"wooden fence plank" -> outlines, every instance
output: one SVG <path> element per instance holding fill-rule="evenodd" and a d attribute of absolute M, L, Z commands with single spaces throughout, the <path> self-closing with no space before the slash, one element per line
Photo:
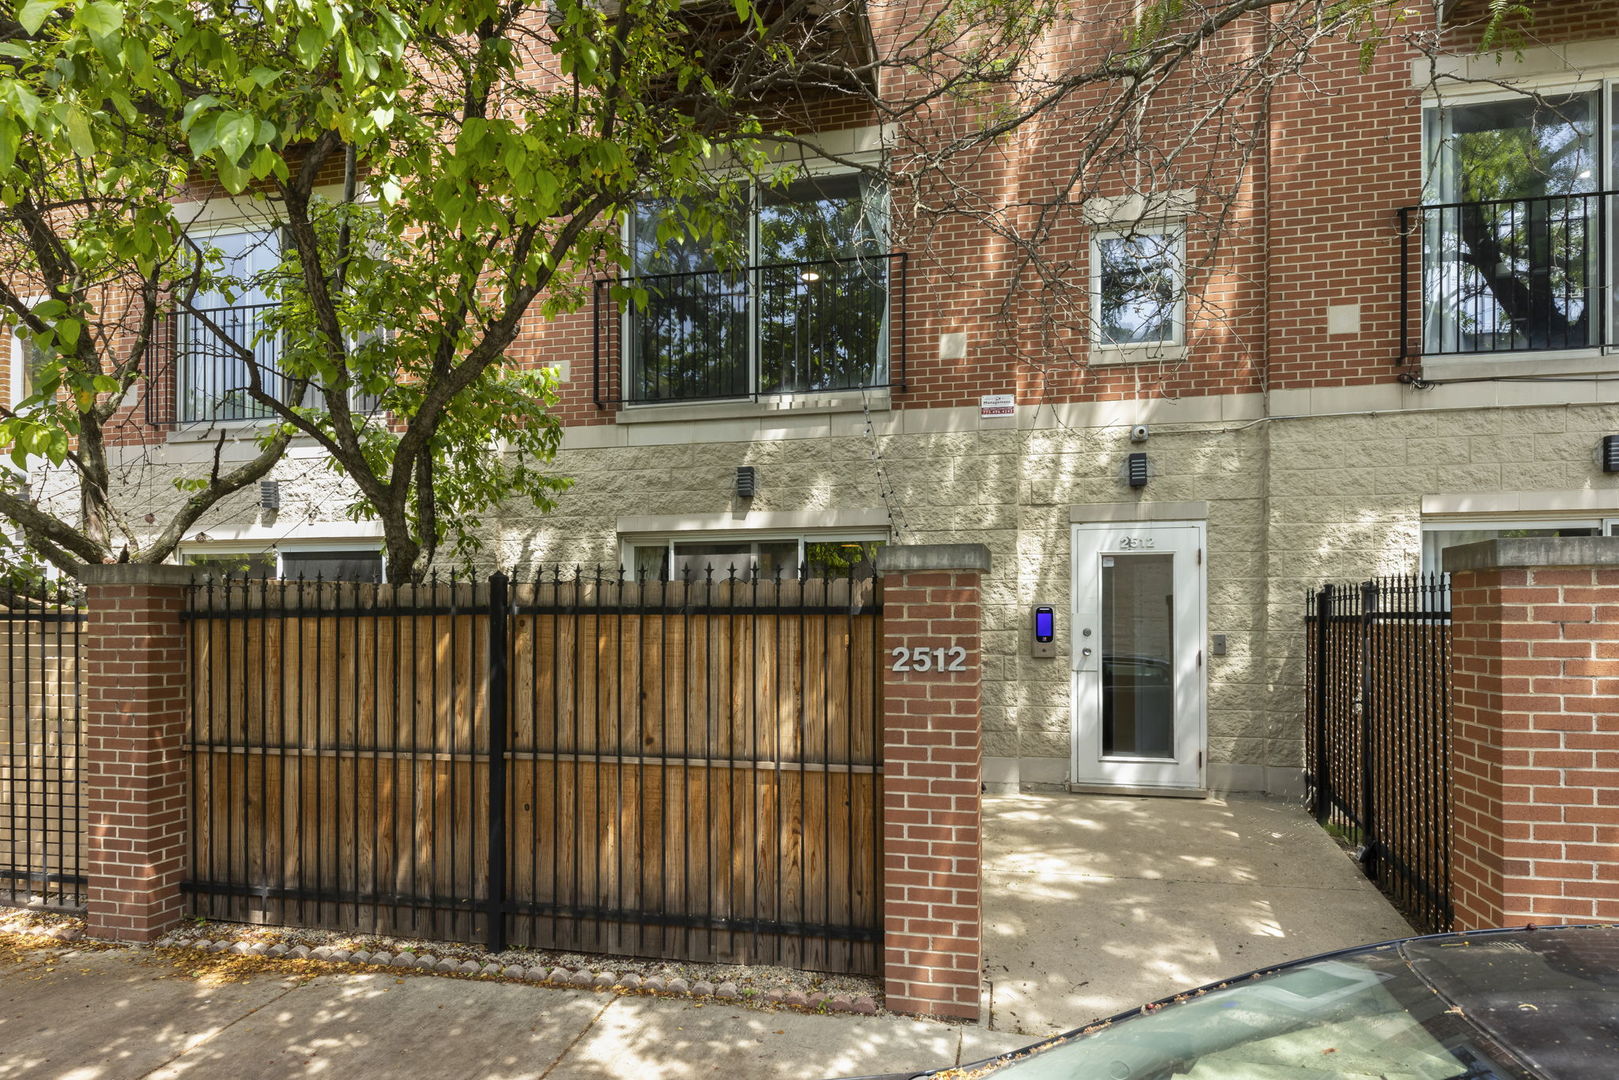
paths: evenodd
<path fill-rule="evenodd" d="M 508 631 L 507 930 L 514 945 L 875 972 L 880 785 L 875 664 L 879 632 L 868 583 L 600 584 L 588 581 L 514 585 Z M 486 590 L 460 583 L 412 587 L 267 584 L 193 602 L 195 841 L 192 874 L 197 911 L 216 916 L 470 940 L 482 939 L 489 867 L 487 819 L 490 764 Z"/>

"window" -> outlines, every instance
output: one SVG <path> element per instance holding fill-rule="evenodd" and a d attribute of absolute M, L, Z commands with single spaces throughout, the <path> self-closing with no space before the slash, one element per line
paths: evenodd
<path fill-rule="evenodd" d="M 14 407 L 33 395 L 36 388 L 36 377 L 49 358 L 47 352 L 34 339 L 31 333 L 24 329 L 14 329 L 11 336 L 10 397 L 8 404 Z"/>
<path fill-rule="evenodd" d="M 685 240 L 658 239 L 673 210 L 669 202 L 643 201 L 627 226 L 633 271 L 624 283 L 644 291 L 645 302 L 628 306 L 623 317 L 622 400 L 634 403 L 706 400 L 881 386 L 889 383 L 890 292 L 895 256 L 888 252 L 885 191 L 861 174 L 808 175 L 782 188 L 754 188 L 735 214 L 729 231 L 739 242 L 747 265 L 721 267 L 708 247 Z"/>
<path fill-rule="evenodd" d="M 205 570 L 212 576 L 236 579 L 251 578 L 272 578 L 278 576 L 277 558 L 273 551 L 259 552 L 188 554 L 182 559 L 185 565 Z"/>
<path fill-rule="evenodd" d="M 1184 342 L 1184 229 L 1179 226 L 1158 225 L 1097 232 L 1092 239 L 1091 253 L 1094 337 L 1099 346 L 1177 346 Z"/>
<path fill-rule="evenodd" d="M 280 553 L 280 572 L 283 577 L 312 579 L 319 577 L 328 580 L 377 582 L 383 580 L 383 559 L 381 553 L 373 550 L 285 550 Z"/>
<path fill-rule="evenodd" d="M 267 331 L 270 313 L 277 307 L 270 284 L 281 259 L 281 237 L 277 228 L 245 228 L 237 226 L 197 236 L 198 245 L 217 254 L 217 261 L 209 260 L 217 285 L 200 293 L 191 301 L 196 313 L 182 312 L 176 318 L 175 341 L 178 363 L 175 377 L 178 399 L 177 420 L 182 424 L 262 420 L 273 416 L 273 410 L 251 398 L 248 363 L 240 350 L 248 349 L 263 389 L 283 401 L 286 384 L 280 369 L 283 340 Z M 381 410 L 380 396 L 352 386 L 349 395 L 351 411 L 365 415 Z M 391 341 L 392 333 L 381 330 L 355 335 L 348 344 L 351 350 Z M 302 401 L 303 408 L 321 408 L 324 399 L 312 384 Z"/>
<path fill-rule="evenodd" d="M 1448 521 L 1426 520 L 1422 526 L 1422 547 L 1420 568 L 1422 573 L 1439 573 L 1443 571 L 1443 552 L 1449 548 L 1498 538 L 1565 537 L 1619 535 L 1619 518 L 1568 518 L 1515 519 L 1475 519 Z"/>
<path fill-rule="evenodd" d="M 796 576 L 806 565 L 811 576 L 865 575 L 871 572 L 877 550 L 886 542 L 880 539 L 812 535 L 790 536 L 777 535 L 765 537 L 712 537 L 642 541 L 629 544 L 627 567 L 639 578 L 701 579 L 709 576 L 720 581 L 734 573 L 738 578 L 756 575 L 762 579 Z"/>
<path fill-rule="evenodd" d="M 382 553 L 374 549 L 334 547 L 320 545 L 228 550 L 224 545 L 196 545 L 183 553 L 181 562 L 229 578 L 279 578 L 355 582 L 377 582 L 385 579 Z"/>
<path fill-rule="evenodd" d="M 1422 354 L 1429 355 L 1584 349 L 1613 344 L 1613 302 L 1606 297 L 1614 268 L 1604 250 L 1619 233 L 1612 219 L 1614 177 L 1619 174 L 1619 116 L 1603 123 L 1603 89 L 1593 88 L 1433 106 L 1425 114 L 1427 205 L 1418 208 L 1419 220 L 1405 224 L 1422 242 Z M 1607 88 L 1610 115 L 1619 101 L 1619 84 Z"/>
<path fill-rule="evenodd" d="M 281 342 L 266 332 L 266 317 L 274 305 L 269 292 L 270 276 L 280 264 L 280 242 L 277 230 L 236 227 L 197 237 L 199 244 L 217 254 L 218 263 L 211 262 L 216 281 L 215 287 L 199 293 L 191 302 L 197 313 L 180 313 L 176 327 L 178 418 L 180 423 L 260 420 L 273 415 L 270 409 L 249 397 L 250 372 L 242 350 L 249 350 L 263 389 L 275 395 L 282 389 L 278 363 Z"/>

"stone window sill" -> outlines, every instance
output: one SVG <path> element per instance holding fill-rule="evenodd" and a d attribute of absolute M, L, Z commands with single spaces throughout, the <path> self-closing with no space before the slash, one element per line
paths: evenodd
<path fill-rule="evenodd" d="M 1539 352 L 1509 352 L 1424 358 L 1421 365 L 1423 379 L 1435 381 L 1503 377 L 1588 375 L 1619 373 L 1619 354 L 1607 354 L 1598 349 Z"/>
<path fill-rule="evenodd" d="M 1089 359 L 1090 366 L 1128 365 L 1159 362 L 1177 362 L 1185 359 L 1189 352 L 1185 345 L 1134 345 L 1130 346 L 1093 346 Z"/>
<path fill-rule="evenodd" d="M 886 412 L 892 408 L 889 388 L 875 390 L 814 394 L 768 396 L 755 400 L 634 405 L 622 406 L 616 417 L 617 424 L 665 423 L 797 415 L 859 412 L 865 410 Z"/>

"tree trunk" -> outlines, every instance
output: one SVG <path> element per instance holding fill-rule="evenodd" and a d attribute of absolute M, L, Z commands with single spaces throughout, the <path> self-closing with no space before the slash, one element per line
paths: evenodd
<path fill-rule="evenodd" d="M 397 529 L 389 528 L 385 523 L 385 573 L 389 583 L 419 583 L 425 575 L 425 567 L 421 565 L 421 545 L 408 536 L 408 532 L 403 526 Z"/>

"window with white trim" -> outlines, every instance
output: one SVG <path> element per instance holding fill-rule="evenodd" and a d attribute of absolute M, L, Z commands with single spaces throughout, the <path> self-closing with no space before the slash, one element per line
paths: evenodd
<path fill-rule="evenodd" d="M 355 582 L 379 582 L 385 580 L 383 554 L 376 548 L 351 544 L 317 543 L 291 543 L 253 547 L 235 543 L 196 543 L 185 545 L 180 554 L 181 563 L 232 578 L 276 578 Z"/>
<path fill-rule="evenodd" d="M 1595 350 L 1619 343 L 1615 330 L 1619 301 L 1613 297 L 1619 224 L 1613 220 L 1619 176 L 1619 81 L 1611 80 L 1470 98 L 1461 97 L 1427 106 L 1424 117 L 1425 202 L 1405 224 L 1407 244 L 1421 244 L 1421 331 L 1416 346 L 1424 356 L 1547 351 Z"/>
<path fill-rule="evenodd" d="M 886 535 L 864 532 L 828 534 L 803 533 L 735 534 L 687 533 L 663 539 L 634 540 L 625 543 L 625 568 L 639 578 L 654 580 L 667 577 L 672 580 L 759 576 L 760 580 L 795 576 L 806 566 L 811 576 L 869 575 L 877 552 L 887 541 Z"/>
<path fill-rule="evenodd" d="M 285 402 L 286 379 L 281 370 L 283 338 L 268 331 L 269 317 L 278 305 L 270 285 L 282 259 L 282 236 L 279 227 L 237 224 L 191 230 L 199 247 L 210 253 L 209 264 L 216 278 L 216 286 L 193 297 L 190 310 L 177 313 L 175 331 L 176 368 L 174 378 L 177 401 L 176 419 L 181 425 L 270 419 L 275 411 L 250 397 L 250 364 L 265 391 Z M 368 414 L 380 411 L 381 396 L 351 385 L 348 397 L 352 412 Z M 385 329 L 351 335 L 347 343 L 351 351 L 392 341 L 392 332 Z M 321 409 L 325 403 L 318 387 L 311 384 L 301 401 L 304 408 Z"/>
<path fill-rule="evenodd" d="M 266 332 L 268 315 L 275 305 L 270 293 L 270 278 L 281 262 L 281 234 L 274 228 L 231 225 L 193 236 L 207 253 L 217 284 L 192 298 L 189 310 L 177 314 L 175 326 L 177 421 L 181 424 L 263 420 L 272 416 L 274 411 L 250 397 L 252 366 L 264 390 L 279 397 L 282 389 L 279 337 Z"/>
<path fill-rule="evenodd" d="M 1429 519 L 1422 522 L 1421 573 L 1439 573 L 1443 571 L 1443 552 L 1449 548 L 1488 540 L 1506 538 L 1567 537 L 1619 535 L 1619 517 L 1572 516 L 1475 518 L 1448 520 Z"/>
<path fill-rule="evenodd" d="M 626 226 L 632 272 L 623 282 L 641 297 L 623 309 L 622 400 L 632 403 L 713 400 L 882 386 L 889 384 L 890 284 L 896 268 L 887 237 L 887 193 L 881 184 L 858 172 L 817 172 L 780 187 L 750 185 L 729 226 L 730 238 L 738 242 L 745 265 L 720 267 L 709 245 L 670 235 L 672 203 L 642 200 Z"/>
<path fill-rule="evenodd" d="M 1099 230 L 1093 234 L 1090 251 L 1093 337 L 1099 347 L 1177 346 L 1184 343 L 1185 301 L 1185 226 L 1165 223 Z"/>
<path fill-rule="evenodd" d="M 50 357 L 26 329 L 13 328 L 11 334 L 11 345 L 9 383 L 10 391 L 8 405 L 13 408 L 33 395 L 36 389 L 36 377 Z"/>

